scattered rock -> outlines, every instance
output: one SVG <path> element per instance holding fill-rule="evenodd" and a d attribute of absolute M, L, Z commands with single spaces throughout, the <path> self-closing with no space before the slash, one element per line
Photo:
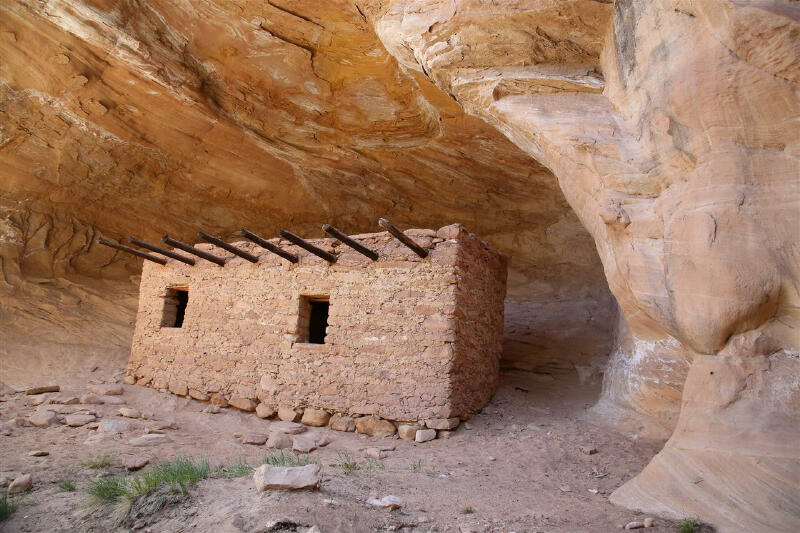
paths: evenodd
<path fill-rule="evenodd" d="M 209 405 L 209 406 L 205 408 L 202 412 L 212 414 L 217 414 L 221 412 L 221 408 L 217 405 Z"/>
<path fill-rule="evenodd" d="M 80 404 L 91 404 L 98 405 L 103 404 L 103 400 L 98 396 L 90 393 L 91 394 L 86 394 L 82 395 L 79 399 Z"/>
<path fill-rule="evenodd" d="M 421 426 L 413 424 L 403 424 L 397 427 L 397 431 L 400 438 L 407 440 L 415 440 L 417 430 L 423 429 Z"/>
<path fill-rule="evenodd" d="M 133 385 L 135 384 L 136 380 L 136 379 L 134 376 L 130 375 L 126 375 L 123 380 L 126 384 Z"/>
<path fill-rule="evenodd" d="M 29 456 L 35 457 L 39 457 L 48 456 L 50 452 L 43 450 L 33 450 L 28 453 Z"/>
<path fill-rule="evenodd" d="M 276 410 L 268 405 L 260 402 L 256 408 L 256 414 L 259 418 L 266 419 L 274 417 L 276 414 Z"/>
<path fill-rule="evenodd" d="M 25 395 L 36 395 L 45 393 L 56 392 L 60 391 L 59 385 L 52 384 L 54 385 L 47 385 L 32 387 L 25 390 Z"/>
<path fill-rule="evenodd" d="M 650 528 L 655 526 L 655 522 L 654 518 L 650 517 L 646 517 L 643 522 L 645 528 Z"/>
<path fill-rule="evenodd" d="M 172 421 L 156 421 L 151 423 L 149 427 L 153 430 L 177 430 L 178 426 L 176 422 Z"/>
<path fill-rule="evenodd" d="M 251 412 L 255 411 L 256 407 L 256 402 L 248 398 L 238 397 L 232 397 L 229 401 L 230 406 L 247 412 Z"/>
<path fill-rule="evenodd" d="M 331 418 L 329 422 L 329 427 L 334 430 L 338 431 L 347 432 L 353 432 L 356 430 L 355 419 L 351 417 L 338 414 L 334 414 Z"/>
<path fill-rule="evenodd" d="M 55 413 L 47 410 L 41 410 L 43 411 L 38 411 L 29 418 L 29 422 L 34 426 L 42 428 L 45 428 L 57 423 L 58 419 Z"/>
<path fill-rule="evenodd" d="M 624 530 L 629 530 L 642 528 L 646 527 L 642 521 L 633 521 L 628 523 L 624 526 Z"/>
<path fill-rule="evenodd" d="M 561 490 L 561 491 L 566 493 L 568 492 L 572 492 L 572 490 L 570 486 L 566 485 L 563 485 L 558 488 Z"/>
<path fill-rule="evenodd" d="M 388 453 L 378 448 L 372 447 L 364 450 L 364 457 L 370 457 L 376 459 L 383 459 L 388 457 Z"/>
<path fill-rule="evenodd" d="M 263 445 L 266 443 L 268 436 L 262 433 L 248 433 L 243 436 L 241 440 L 243 444 L 259 445 Z"/>
<path fill-rule="evenodd" d="M 199 401 L 209 401 L 209 395 L 205 392 L 194 389 L 188 389 L 188 395 L 192 398 Z"/>
<path fill-rule="evenodd" d="M 126 459 L 125 468 L 129 471 L 135 471 L 139 470 L 148 464 L 149 464 L 149 458 L 136 456 Z"/>
<path fill-rule="evenodd" d="M 317 446 L 314 440 L 305 436 L 295 436 L 292 441 L 292 450 L 303 453 L 309 453 L 317 448 Z"/>
<path fill-rule="evenodd" d="M 301 420 L 301 423 L 309 426 L 320 427 L 326 426 L 332 416 L 326 411 L 321 409 L 311 408 L 306 408 L 303 413 Z"/>
<path fill-rule="evenodd" d="M 382 498 L 378 499 L 374 498 L 368 500 L 368 504 L 378 507 L 383 508 L 387 508 L 391 510 L 396 509 L 402 507 L 403 502 L 400 498 L 393 495 L 387 495 Z"/>
<path fill-rule="evenodd" d="M 280 421 L 282 422 L 277 422 L 270 425 L 270 431 L 275 432 L 282 433 L 292 435 L 303 433 L 307 430 L 306 426 L 298 423 L 286 421 Z"/>
<path fill-rule="evenodd" d="M 283 433 L 278 432 L 274 432 L 270 434 L 269 438 L 266 443 L 267 447 L 275 449 L 285 449 L 293 447 L 293 442 L 292 438 L 288 435 Z"/>
<path fill-rule="evenodd" d="M 228 407 L 229 404 L 225 396 L 219 393 L 211 394 L 210 400 L 209 400 L 211 404 L 221 407 Z"/>
<path fill-rule="evenodd" d="M 124 399 L 119 396 L 114 396 L 106 395 L 101 397 L 100 398 L 102 403 L 109 405 L 122 405 L 126 403 Z"/>
<path fill-rule="evenodd" d="M 137 447 L 142 447 L 158 445 L 173 442 L 170 438 L 165 435 L 161 434 L 145 434 L 145 435 L 135 438 L 129 441 L 129 445 Z"/>
<path fill-rule="evenodd" d="M 117 396 L 122 395 L 124 391 L 122 386 L 118 384 L 90 384 L 86 387 L 89 392 L 102 396 Z"/>
<path fill-rule="evenodd" d="M 139 411 L 133 408 L 126 407 L 119 409 L 118 414 L 121 416 L 128 418 L 140 418 L 141 414 Z"/>
<path fill-rule="evenodd" d="M 10 495 L 24 492 L 31 489 L 33 484 L 31 474 L 25 474 L 15 478 L 9 485 L 7 490 L 7 494 Z"/>
<path fill-rule="evenodd" d="M 314 489 L 318 488 L 321 481 L 320 466 L 317 464 L 309 464 L 302 467 L 280 467 L 267 465 L 263 465 L 257 468 L 254 473 L 253 478 L 256 490 L 260 492 L 270 489 L 288 489 L 292 490 L 309 488 Z"/>
<path fill-rule="evenodd" d="M 302 411 L 288 406 L 279 406 L 278 411 L 278 418 L 283 421 L 293 422 L 297 422 L 301 419 L 302 415 Z"/>
<path fill-rule="evenodd" d="M 65 422 L 68 426 L 73 427 L 79 427 L 95 421 L 97 419 L 95 415 L 91 414 L 78 413 L 74 413 L 65 416 Z"/>
<path fill-rule="evenodd" d="M 51 398 L 49 403 L 64 405 L 74 405 L 79 403 L 79 399 L 77 396 L 67 395 L 58 395 Z"/>
<path fill-rule="evenodd" d="M 12 434 L 12 430 L 8 427 L 4 425 L 0 427 L 0 435 L 5 436 L 9 436 Z"/>
<path fill-rule="evenodd" d="M 332 440 L 330 436 L 326 434 L 318 432 L 313 432 L 303 435 L 306 437 L 312 439 L 315 443 L 317 447 L 322 447 L 326 446 L 332 442 Z"/>
<path fill-rule="evenodd" d="M 395 426 L 389 421 L 373 416 L 366 416 L 355 420 L 357 432 L 371 436 L 384 437 L 394 436 L 396 430 Z"/>
<path fill-rule="evenodd" d="M 100 423 L 96 421 L 90 423 L 85 426 L 88 430 L 89 429 L 95 430 L 99 428 Z"/>
<path fill-rule="evenodd" d="M 453 417 L 451 418 L 442 418 L 428 419 L 424 421 L 425 426 L 430 429 L 443 430 L 452 430 L 458 427 L 460 421 L 460 417 Z"/>
<path fill-rule="evenodd" d="M 189 391 L 188 387 L 185 383 L 181 382 L 171 382 L 168 387 L 168 390 L 173 394 L 180 396 L 184 396 L 188 395 Z"/>
<path fill-rule="evenodd" d="M 48 402 L 50 398 L 49 395 L 37 395 L 35 396 L 30 396 L 25 399 L 27 403 L 32 406 L 38 406 Z"/>
<path fill-rule="evenodd" d="M 598 451 L 596 447 L 589 445 L 585 445 L 587 446 L 582 446 L 579 448 L 581 452 L 587 455 L 592 455 L 598 453 Z"/>
<path fill-rule="evenodd" d="M 416 432 L 415 439 L 416 442 L 421 443 L 433 440 L 437 437 L 437 433 L 435 429 L 421 429 Z"/>
<path fill-rule="evenodd" d="M 108 418 L 101 420 L 97 428 L 99 432 L 115 434 L 120 434 L 131 431 L 133 430 L 133 426 L 129 421 Z"/>

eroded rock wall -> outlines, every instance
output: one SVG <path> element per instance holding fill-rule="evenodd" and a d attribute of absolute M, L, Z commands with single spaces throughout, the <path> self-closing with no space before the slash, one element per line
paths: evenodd
<path fill-rule="evenodd" d="M 730 531 L 797 530 L 800 514 L 790 497 L 800 478 L 800 455 L 793 444 L 800 433 L 798 269 L 800 230 L 800 90 L 799 86 L 800 8 L 795 2 L 669 1 L 521 1 L 498 4 L 479 0 L 444 2 L 400 0 L 368 4 L 378 35 L 404 66 L 425 73 L 473 114 L 482 117 L 554 172 L 568 201 L 596 241 L 608 282 L 624 314 L 598 412 L 608 416 L 629 408 L 668 429 L 678 426 L 667 447 L 641 475 L 614 495 L 617 503 L 676 515 L 698 513 Z M 749 502 L 741 506 L 715 494 L 720 488 Z M 770 488 L 768 498 L 753 495 L 754 481 Z M 746 450 L 734 444 L 741 434 L 755 437 Z M 681 493 L 694 474 L 708 481 Z M 760 347 L 736 339 L 753 335 Z M 714 374 L 707 366 L 721 363 L 725 370 Z M 680 394 L 686 372 L 692 377 Z M 765 437 L 774 444 L 757 445 Z"/>

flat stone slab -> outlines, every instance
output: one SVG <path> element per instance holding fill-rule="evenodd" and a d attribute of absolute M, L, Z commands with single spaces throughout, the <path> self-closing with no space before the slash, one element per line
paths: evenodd
<path fill-rule="evenodd" d="M 42 386 L 38 386 L 29 388 L 25 390 L 25 395 L 36 395 L 45 393 L 56 392 L 60 391 L 60 385 L 44 385 Z"/>
<path fill-rule="evenodd" d="M 286 489 L 290 490 L 307 489 L 314 489 L 318 488 L 321 481 L 320 465 L 315 464 L 311 464 L 301 467 L 281 467 L 266 465 L 262 465 L 255 470 L 253 477 L 255 487 L 258 492 L 272 489 Z"/>
<path fill-rule="evenodd" d="M 78 427 L 83 426 L 96 420 L 96 416 L 89 414 L 83 414 L 78 413 L 66 415 L 65 419 L 65 423 L 69 426 L 74 427 Z"/>
<path fill-rule="evenodd" d="M 262 445 L 266 443 L 268 436 L 262 433 L 246 433 L 242 438 L 242 443 L 245 444 L 258 445 Z"/>
<path fill-rule="evenodd" d="M 137 447 L 142 447 L 158 445 L 173 442 L 170 438 L 163 434 L 145 434 L 145 435 L 135 438 L 129 441 L 129 445 Z"/>
<path fill-rule="evenodd" d="M 118 384 L 90 384 L 86 387 L 89 392 L 97 395 L 104 396 L 117 396 L 123 394 L 123 387 Z"/>
<path fill-rule="evenodd" d="M 302 424 L 294 422 L 285 421 L 281 421 L 270 424 L 269 428 L 271 432 L 284 433 L 284 434 L 293 435 L 302 433 L 306 431 L 307 427 Z"/>

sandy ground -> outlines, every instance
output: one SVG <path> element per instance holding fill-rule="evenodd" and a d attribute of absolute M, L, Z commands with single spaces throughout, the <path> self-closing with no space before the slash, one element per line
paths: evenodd
<path fill-rule="evenodd" d="M 501 387 L 490 405 L 447 438 L 419 444 L 399 439 L 373 438 L 321 428 L 334 442 L 310 454 L 323 465 L 324 478 L 320 491 L 255 492 L 251 476 L 234 479 L 207 479 L 192 488 L 189 497 L 148 517 L 138 531 L 161 532 L 216 532 L 303 531 L 316 524 L 323 533 L 342 531 L 390 531 L 609 532 L 644 516 L 610 505 L 607 495 L 638 472 L 664 443 L 595 424 L 587 410 L 599 395 L 599 385 L 582 386 L 575 380 L 521 372 L 502 374 Z M 34 490 L 14 500 L 21 506 L 10 519 L 0 524 L 0 531 L 73 532 L 126 531 L 129 527 L 115 525 L 109 508 L 91 504 L 85 490 L 91 481 L 110 472 L 122 472 L 126 458 L 143 455 L 153 462 L 177 456 L 204 457 L 218 464 L 243 459 L 255 467 L 270 450 L 264 446 L 242 445 L 233 434 L 268 430 L 271 422 L 228 408 L 217 414 L 202 413 L 207 404 L 136 386 L 124 385 L 123 398 L 128 406 L 155 413 L 155 420 L 177 422 L 178 429 L 166 431 L 172 442 L 148 448 L 133 448 L 127 441 L 142 434 L 152 421 L 134 420 L 135 431 L 85 443 L 97 431 L 83 427 L 13 427 L 10 436 L 0 436 L 0 470 L 33 473 Z M 34 411 L 23 394 L 6 394 L 0 404 L 0 421 L 29 416 Z M 64 379 L 61 393 L 84 394 L 86 382 L 114 381 L 110 370 L 101 369 L 78 379 Z M 366 500 L 391 494 L 402 498 L 402 509 L 391 511 L 371 507 Z M 366 446 L 395 445 L 384 460 L 367 460 L 361 450 Z M 105 454 L 115 457 L 110 469 L 91 469 L 80 465 L 82 461 Z M 103 418 L 115 417 L 119 406 L 69 405 L 64 410 L 95 409 Z M 340 466 L 342 453 L 348 453 L 360 463 L 360 469 L 348 474 Z M 649 532 L 677 532 L 675 524 L 658 518 Z M 58 481 L 74 480 L 76 492 L 60 492 Z M 34 449 L 50 451 L 48 456 L 32 457 L 27 454 Z M 597 447 L 598 453 L 589 456 L 580 450 L 581 446 Z M 277 520 L 297 526 L 270 526 Z"/>

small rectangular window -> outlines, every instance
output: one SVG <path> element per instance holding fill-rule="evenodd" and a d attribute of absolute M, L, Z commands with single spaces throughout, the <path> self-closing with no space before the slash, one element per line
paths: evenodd
<path fill-rule="evenodd" d="M 161 327 L 181 328 L 183 326 L 188 299 L 188 288 L 168 288 L 164 297 L 164 302 Z"/>
<path fill-rule="evenodd" d="M 301 304 L 299 320 L 299 342 L 315 344 L 324 344 L 327 333 L 328 321 L 330 304 L 328 296 L 303 296 L 301 299 Z"/>

